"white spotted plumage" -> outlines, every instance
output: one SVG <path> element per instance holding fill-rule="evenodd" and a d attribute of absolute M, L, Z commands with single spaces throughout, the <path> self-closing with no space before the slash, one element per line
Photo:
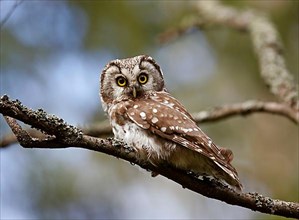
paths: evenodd
<path fill-rule="evenodd" d="M 172 97 L 167 91 L 165 87 L 162 71 L 156 62 L 149 56 L 142 55 L 136 57 L 120 60 L 115 60 L 106 65 L 101 76 L 101 98 L 103 106 L 109 117 L 115 138 L 120 139 L 136 149 L 139 153 L 141 159 L 145 159 L 157 166 L 165 161 L 181 169 L 193 172 L 200 175 L 207 175 L 212 176 L 229 184 L 240 189 L 242 185 L 239 180 L 236 170 L 230 163 L 233 157 L 231 151 L 217 146 L 213 142 L 196 124 L 192 117 L 178 100 Z M 119 77 L 123 77 L 121 83 L 117 82 Z"/>

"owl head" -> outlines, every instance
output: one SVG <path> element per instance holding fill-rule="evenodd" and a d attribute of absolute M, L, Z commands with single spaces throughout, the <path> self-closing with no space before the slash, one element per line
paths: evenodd
<path fill-rule="evenodd" d="M 112 61 L 107 64 L 102 72 L 101 77 L 101 90 L 100 90 L 103 107 L 105 111 L 114 100 L 121 101 L 126 100 L 139 99 L 154 91 L 161 91 L 165 90 L 163 74 L 159 66 L 152 57 L 145 55 L 142 55 L 134 57 L 125 59 L 117 59 Z"/>

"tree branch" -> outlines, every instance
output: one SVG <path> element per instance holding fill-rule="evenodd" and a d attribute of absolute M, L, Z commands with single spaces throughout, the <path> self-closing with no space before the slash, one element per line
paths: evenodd
<path fill-rule="evenodd" d="M 159 166 L 154 166 L 147 161 L 141 160 L 138 156 L 137 152 L 132 148 L 123 143 L 110 138 L 105 139 L 93 137 L 83 134 L 81 130 L 73 126 L 66 123 L 61 119 L 53 115 L 49 115 L 40 109 L 36 111 L 30 109 L 22 105 L 20 101 L 12 101 L 6 96 L 2 96 L 0 102 L 0 113 L 4 115 L 6 120 L 22 146 L 28 148 L 60 148 L 77 147 L 105 153 L 138 165 L 144 169 L 153 171 L 162 175 L 176 182 L 186 188 L 205 196 L 223 201 L 229 204 L 236 205 L 251 209 L 255 211 L 288 217 L 299 218 L 299 205 L 298 203 L 275 200 L 256 193 L 247 193 L 237 192 L 229 188 L 214 180 L 209 180 L 205 178 L 199 179 L 185 171 L 179 170 L 164 162 Z M 42 139 L 38 139 L 31 138 L 29 134 L 17 123 L 15 119 L 19 120 L 37 129 L 50 136 L 49 138 Z"/>

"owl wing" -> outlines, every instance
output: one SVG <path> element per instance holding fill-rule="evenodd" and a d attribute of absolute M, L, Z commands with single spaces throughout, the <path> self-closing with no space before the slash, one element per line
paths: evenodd
<path fill-rule="evenodd" d="M 230 163 L 233 157 L 232 152 L 227 149 L 217 147 L 212 141 L 196 124 L 192 117 L 182 105 L 175 99 L 165 92 L 158 92 L 160 93 L 155 93 L 147 99 L 133 101 L 129 108 L 127 106 L 127 113 L 129 118 L 139 126 L 152 132 L 164 138 L 174 142 L 199 153 L 211 159 L 221 168 L 235 179 L 238 179 L 236 171 L 234 167 Z"/>

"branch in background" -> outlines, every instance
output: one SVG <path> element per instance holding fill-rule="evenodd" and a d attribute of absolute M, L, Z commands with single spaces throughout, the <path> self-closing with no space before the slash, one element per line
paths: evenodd
<path fill-rule="evenodd" d="M 88 125 L 88 127 L 86 127 L 82 128 L 83 132 L 88 135 L 96 137 L 107 137 L 112 135 L 112 129 L 108 120 L 106 120 L 102 122 L 98 122 L 93 124 Z"/>
<path fill-rule="evenodd" d="M 285 61 L 283 55 L 283 50 L 282 45 L 279 39 L 279 35 L 274 26 L 265 15 L 263 15 L 252 10 L 241 11 L 228 6 L 224 6 L 217 1 L 195 1 L 194 3 L 197 9 L 199 16 L 196 21 L 194 18 L 182 23 L 178 28 L 168 30 L 160 35 L 160 41 L 165 42 L 175 38 L 185 33 L 189 29 L 195 27 L 200 28 L 204 27 L 205 28 L 213 26 L 225 26 L 240 31 L 249 33 L 251 37 L 254 49 L 257 55 L 259 62 L 261 74 L 265 82 L 270 88 L 271 92 L 284 102 L 286 102 L 298 114 L 299 110 L 298 89 L 292 76 L 287 69 L 285 65 Z"/>
<path fill-rule="evenodd" d="M 16 9 L 24 0 L 16 0 L 14 4 L 3 19 L 2 20 L 0 23 L 0 30 L 2 30 L 2 28 L 3 28 L 5 24 L 14 12 Z"/>
<path fill-rule="evenodd" d="M 259 101 L 252 100 L 241 103 L 238 103 L 221 106 L 210 109 L 205 111 L 201 111 L 197 113 L 193 113 L 192 115 L 194 119 L 197 123 L 203 123 L 221 120 L 238 115 L 244 116 L 247 115 L 260 112 L 265 113 L 275 114 L 283 116 L 298 124 L 299 122 L 299 113 L 294 112 L 293 109 L 286 105 L 287 104 L 272 102 L 265 102 Z M 85 134 L 96 137 L 106 137 L 112 135 L 112 131 L 111 127 L 107 121 L 104 122 L 92 124 L 87 127 L 81 128 L 84 133 Z M 0 140 L 0 148 L 4 148 L 18 141 L 15 135 L 11 133 L 3 136 Z M 45 138 L 44 134 L 34 129 L 26 129 L 27 133 L 31 136 L 37 138 Z"/>
<path fill-rule="evenodd" d="M 258 58 L 262 77 L 266 83 L 270 88 L 272 93 L 288 104 L 298 112 L 299 108 L 298 93 L 298 89 L 295 84 L 293 78 L 289 73 L 285 65 L 285 61 L 281 51 L 283 51 L 279 36 L 274 26 L 266 16 L 253 11 L 241 11 L 221 4 L 216 1 L 196 1 L 196 6 L 201 19 L 209 23 L 226 26 L 238 30 L 242 30 L 246 31 L 250 34 L 254 48 Z"/>
<path fill-rule="evenodd" d="M 9 100 L 8 96 L 2 96 L 0 102 L 0 113 L 3 114 L 8 124 L 17 137 L 21 145 L 26 148 L 62 148 L 75 147 L 87 149 L 108 154 L 124 160 L 138 165 L 146 170 L 150 170 L 176 182 L 182 186 L 207 197 L 223 201 L 229 204 L 236 205 L 251 209 L 255 211 L 288 217 L 299 218 L 299 205 L 298 203 L 275 200 L 256 193 L 247 193 L 237 192 L 225 186 L 214 180 L 199 179 L 189 174 L 185 171 L 179 170 L 171 166 L 164 161 L 160 166 L 154 166 L 147 161 L 141 160 L 133 148 L 111 138 L 103 139 L 93 137 L 83 134 L 81 130 L 73 126 L 66 123 L 61 119 L 53 115 L 49 115 L 40 109 L 36 111 L 29 109 L 21 104 L 21 102 Z M 29 134 L 19 125 L 15 119 L 17 119 L 37 129 L 50 136 L 50 138 L 40 139 L 31 138 Z"/>
<path fill-rule="evenodd" d="M 245 102 L 225 105 L 218 107 L 212 108 L 211 110 L 203 111 L 197 113 L 193 113 L 192 115 L 197 123 L 209 122 L 219 120 L 230 117 L 238 115 L 246 115 L 259 112 L 265 113 L 269 113 L 283 116 L 298 124 L 299 122 L 299 113 L 292 110 L 292 108 L 283 103 L 270 102 L 266 102 L 253 100 L 250 100 Z"/>

